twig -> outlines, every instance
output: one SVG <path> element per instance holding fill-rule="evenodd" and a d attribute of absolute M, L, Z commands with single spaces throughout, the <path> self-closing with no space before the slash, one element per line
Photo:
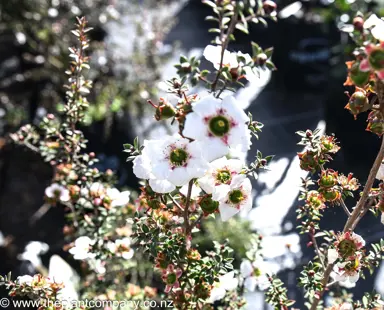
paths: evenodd
<path fill-rule="evenodd" d="M 173 196 L 169 195 L 169 196 L 172 201 L 180 210 L 180 211 L 184 212 L 184 210 L 180 205 L 174 198 Z"/>
<path fill-rule="evenodd" d="M 343 199 L 340 200 L 341 205 L 343 208 L 348 217 L 352 216 L 351 215 L 351 214 Z"/>
<path fill-rule="evenodd" d="M 362 217 L 361 214 L 369 197 L 369 193 L 373 185 L 376 176 L 384 157 L 384 139 L 383 137 L 380 149 L 372 167 L 362 194 L 355 208 L 349 217 L 343 229 L 343 233 L 355 228 Z M 322 283 L 323 290 L 319 293 L 322 295 L 328 283 L 330 275 L 333 269 L 334 263 L 328 265 L 324 272 Z M 316 310 L 321 298 L 314 300 L 311 306 L 310 310 Z"/>
<path fill-rule="evenodd" d="M 185 207 L 184 211 L 184 215 L 185 233 L 187 237 L 190 233 L 189 216 L 189 209 L 191 194 L 192 192 L 193 180 L 191 180 L 188 185 L 188 190 Z"/>
<path fill-rule="evenodd" d="M 221 46 L 222 46 L 220 62 L 219 69 L 217 73 L 216 77 L 213 83 L 212 82 L 211 90 L 214 91 L 216 90 L 216 87 L 220 77 L 222 70 L 223 63 L 225 50 L 228 46 L 230 38 L 230 36 L 233 32 L 235 28 L 237 21 L 237 19 L 238 15 L 236 11 L 232 18 L 230 25 L 229 25 L 227 33 L 224 41 Z M 223 35 L 221 32 L 221 36 Z"/>
<path fill-rule="evenodd" d="M 312 242 L 318 257 L 323 268 L 324 271 L 326 268 L 322 255 L 322 253 L 321 253 L 317 243 L 316 238 L 313 233 L 312 235 L 311 233 L 311 236 Z"/>

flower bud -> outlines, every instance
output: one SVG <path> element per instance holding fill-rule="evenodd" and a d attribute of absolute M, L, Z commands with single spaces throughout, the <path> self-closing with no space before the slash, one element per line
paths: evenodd
<path fill-rule="evenodd" d="M 327 202 L 333 202 L 340 199 L 341 197 L 341 193 L 337 190 L 338 189 L 334 187 L 332 188 L 323 189 L 321 192 L 322 195 Z"/>
<path fill-rule="evenodd" d="M 318 185 L 323 188 L 328 188 L 332 187 L 338 183 L 338 173 L 330 169 L 326 169 L 328 170 L 322 171 L 320 179 L 318 181 Z"/>
<path fill-rule="evenodd" d="M 257 55 L 255 63 L 261 66 L 263 66 L 265 64 L 268 59 L 268 57 L 265 53 L 261 53 Z"/>
<path fill-rule="evenodd" d="M 199 206 L 201 207 L 205 214 L 210 214 L 216 212 L 218 208 L 219 204 L 218 202 L 212 199 L 212 195 L 204 195 L 198 202 Z"/>
<path fill-rule="evenodd" d="M 369 101 L 366 92 L 363 90 L 358 88 L 357 87 L 358 91 L 354 92 L 350 98 L 348 104 L 344 107 L 349 110 L 350 110 L 351 114 L 353 114 L 355 118 L 360 113 L 366 111 L 369 107 Z"/>
<path fill-rule="evenodd" d="M 298 154 L 300 161 L 300 168 L 303 170 L 308 171 L 313 173 L 317 171 L 320 167 L 319 163 L 320 159 L 318 155 L 314 152 L 308 150 L 301 153 L 298 153 Z"/>
<path fill-rule="evenodd" d="M 267 0 L 263 2 L 263 8 L 266 14 L 269 15 L 275 12 L 277 8 L 277 7 L 276 3 L 270 0 Z"/>
<path fill-rule="evenodd" d="M 171 118 L 175 116 L 176 112 L 173 106 L 167 101 L 163 98 L 160 98 L 160 102 L 156 109 L 155 118 L 157 121 Z"/>
<path fill-rule="evenodd" d="M 364 19 L 360 16 L 356 16 L 353 20 L 353 25 L 355 30 L 362 32 L 364 28 L 363 29 L 364 23 Z"/>
<path fill-rule="evenodd" d="M 96 206 L 100 206 L 102 203 L 103 202 L 101 198 L 96 198 L 93 200 L 93 204 Z"/>
<path fill-rule="evenodd" d="M 348 75 L 350 82 L 359 87 L 363 87 L 368 83 L 369 79 L 371 73 L 368 71 L 369 72 L 364 72 L 360 70 L 360 62 L 347 62 L 348 71 Z M 346 82 L 345 85 L 351 85 L 351 83 Z"/>

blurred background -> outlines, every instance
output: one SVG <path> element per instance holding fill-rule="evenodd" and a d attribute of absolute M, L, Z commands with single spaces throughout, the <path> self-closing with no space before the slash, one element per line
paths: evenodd
<path fill-rule="evenodd" d="M 70 32 L 77 16 L 86 16 L 94 30 L 90 33 L 91 70 L 88 77 L 95 83 L 89 98 L 91 105 L 83 129 L 89 141 L 89 151 L 94 151 L 100 161 L 98 167 L 101 171 L 110 168 L 118 173 L 120 187 L 138 188 L 137 181 L 122 151 L 122 145 L 139 136 L 141 140 L 173 131 L 170 124 L 158 123 L 154 126 L 152 109 L 145 101 L 163 96 L 165 89 L 161 81 L 174 76 L 179 54 L 201 57 L 204 49 L 213 38 L 207 31 L 211 24 L 204 19 L 212 10 L 197 0 L 2 0 L 0 6 L 0 273 L 14 272 L 14 276 L 36 272 L 28 256 L 22 254 L 30 241 L 41 241 L 50 246 L 42 258 L 45 264 L 54 253 L 67 258 L 62 249 L 65 244 L 63 233 L 64 213 L 60 208 L 52 208 L 33 226 L 29 220 L 43 203 L 43 193 L 51 178 L 51 168 L 35 154 L 13 144 L 7 136 L 26 123 L 38 124 L 47 113 L 60 113 L 65 95 L 63 87 L 66 77 L 64 72 L 68 62 L 68 47 L 74 42 Z M 263 75 L 258 82 L 248 84 L 237 93 L 238 100 L 259 121 L 265 124 L 259 140 L 254 143 L 247 157 L 253 159 L 258 149 L 265 155 L 275 155 L 268 172 L 262 172 L 254 183 L 255 195 L 254 208 L 241 224 L 248 230 L 256 230 L 264 236 L 265 257 L 281 275 L 291 293 L 290 298 L 298 301 L 296 307 L 302 309 L 303 295 L 297 284 L 300 269 L 313 255 L 306 236 L 299 236 L 295 231 L 300 178 L 307 176 L 300 168 L 296 153 L 301 151 L 295 131 L 318 128 L 329 133 L 335 133 L 342 148 L 332 165 L 333 169 L 345 174 L 353 172 L 363 185 L 379 146 L 379 138 L 365 130 L 365 118 L 361 115 L 356 122 L 344 107 L 348 101 L 343 84 L 346 76 L 345 61 L 349 59 L 353 47 L 346 33 L 338 30 L 350 23 L 358 10 L 382 12 L 384 1 L 343 0 L 295 1 L 278 1 L 278 22 L 269 22 L 268 27 L 253 24 L 249 36 L 239 34 L 230 49 L 250 52 L 250 40 L 255 41 L 265 48 L 274 46 L 273 60 L 278 69 L 270 75 Z M 357 230 L 370 244 L 384 237 L 384 231 L 379 220 L 368 214 Z M 360 282 L 353 292 L 359 297 L 374 284 L 379 292 L 384 293 L 384 269 Z M 341 229 L 345 221 L 345 213 L 340 209 L 329 210 L 321 222 L 324 228 Z M 206 228 L 207 238 L 224 238 L 223 234 L 228 228 L 215 226 L 211 222 Z M 252 309 L 265 309 L 262 292 L 247 296 L 253 303 Z M 238 231 L 233 226 L 233 239 Z M 203 66 L 209 68 L 209 64 L 202 60 Z"/>

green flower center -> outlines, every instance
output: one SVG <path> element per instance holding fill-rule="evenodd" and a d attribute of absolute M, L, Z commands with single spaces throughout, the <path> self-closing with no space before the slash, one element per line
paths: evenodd
<path fill-rule="evenodd" d="M 212 199 L 212 195 L 207 195 L 202 198 L 199 203 L 200 207 L 207 213 L 209 213 L 209 214 L 214 212 L 218 209 L 219 205 L 219 202 Z"/>
<path fill-rule="evenodd" d="M 373 69 L 378 70 L 384 69 L 384 50 L 380 49 L 375 49 L 377 50 L 372 51 L 369 57 L 369 62 L 370 64 Z"/>
<path fill-rule="evenodd" d="M 174 273 L 170 273 L 172 274 L 168 274 L 166 280 L 167 284 L 174 284 L 176 282 L 177 278 L 176 274 Z"/>
<path fill-rule="evenodd" d="M 170 159 L 171 163 L 177 166 L 181 166 L 185 164 L 185 163 L 188 158 L 188 153 L 184 150 L 179 148 L 174 150 L 170 153 Z"/>
<path fill-rule="evenodd" d="M 355 243 L 351 240 L 349 240 L 345 239 L 340 242 L 338 246 L 340 254 L 344 257 L 349 257 L 354 255 L 357 249 Z"/>
<path fill-rule="evenodd" d="M 254 268 L 253 273 L 254 276 L 257 277 L 261 276 L 261 274 L 262 274 L 260 269 L 258 268 Z"/>
<path fill-rule="evenodd" d="M 241 190 L 234 190 L 229 193 L 229 201 L 234 204 L 237 204 L 244 200 L 244 198 L 243 194 Z"/>
<path fill-rule="evenodd" d="M 221 116 L 219 115 L 212 118 L 209 122 L 209 128 L 213 135 L 221 137 L 228 133 L 230 129 L 230 123 L 228 119 L 223 116 Z"/>
<path fill-rule="evenodd" d="M 61 194 L 61 190 L 60 189 L 56 189 L 55 191 L 54 189 L 53 195 L 54 193 L 54 197 L 59 198 Z"/>
<path fill-rule="evenodd" d="M 219 183 L 223 183 L 225 184 L 229 181 L 231 180 L 231 175 L 230 171 L 226 170 L 220 170 L 217 175 L 217 181 L 221 182 Z"/>

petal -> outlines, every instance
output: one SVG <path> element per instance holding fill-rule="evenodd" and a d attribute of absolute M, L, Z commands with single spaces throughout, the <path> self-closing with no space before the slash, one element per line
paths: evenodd
<path fill-rule="evenodd" d="M 204 138 L 207 134 L 207 126 L 203 121 L 202 117 L 197 114 L 198 113 L 192 112 L 187 115 L 183 131 L 183 135 L 190 138 L 200 140 Z"/>
<path fill-rule="evenodd" d="M 338 258 L 338 253 L 336 249 L 328 249 L 328 256 L 327 254 L 328 260 L 328 264 L 333 264 Z"/>
<path fill-rule="evenodd" d="M 214 95 L 210 95 L 203 98 L 199 101 L 193 103 L 192 106 L 194 112 L 195 112 L 203 118 L 213 116 L 217 114 L 217 112 L 221 107 L 221 100 L 214 97 L 212 96 Z"/>
<path fill-rule="evenodd" d="M 382 21 L 380 18 L 378 18 L 376 14 L 372 14 L 370 17 L 365 20 L 364 24 L 364 28 L 371 28 L 369 27 L 375 26 Z"/>
<path fill-rule="evenodd" d="M 380 166 L 376 176 L 376 179 L 380 180 L 384 180 L 384 165 L 383 162 Z"/>
<path fill-rule="evenodd" d="M 249 276 L 253 273 L 253 268 L 252 263 L 248 260 L 244 259 L 246 260 L 243 260 L 240 266 L 240 271 L 243 277 L 245 278 Z"/>
<path fill-rule="evenodd" d="M 150 179 L 149 182 L 149 184 L 153 191 L 157 192 L 158 193 L 163 193 L 161 194 L 169 193 L 175 190 L 177 188 L 172 183 L 166 180 Z"/>
<path fill-rule="evenodd" d="M 370 71 L 371 67 L 370 69 L 370 65 L 368 59 L 365 59 L 361 61 L 359 67 L 360 70 L 364 72 L 366 72 Z"/>
<path fill-rule="evenodd" d="M 214 189 L 215 181 L 212 175 L 205 175 L 205 176 L 199 179 L 198 182 L 201 188 L 208 194 L 212 194 L 212 193 Z"/>
<path fill-rule="evenodd" d="M 220 60 L 221 50 L 221 46 L 217 46 L 209 45 L 204 49 L 203 56 L 214 65 L 215 69 L 219 69 Z"/>
<path fill-rule="evenodd" d="M 212 199 L 218 201 L 222 201 L 227 199 L 227 196 L 230 190 L 230 185 L 224 184 L 220 184 L 222 185 L 216 186 L 214 188 L 212 194 Z"/>
<path fill-rule="evenodd" d="M 211 291 L 211 296 L 210 294 L 209 302 L 213 303 L 214 302 L 220 300 L 225 297 L 226 292 L 224 288 L 220 287 L 214 287 Z"/>
<path fill-rule="evenodd" d="M 371 29 L 371 33 L 373 37 L 380 41 L 384 41 L 384 21 L 382 20 L 380 20 L 381 22 L 373 28 Z"/>
<path fill-rule="evenodd" d="M 359 279 L 359 272 L 356 272 L 354 275 L 350 276 L 349 275 L 348 281 L 353 284 L 354 283 L 356 283 Z"/>
<path fill-rule="evenodd" d="M 223 99 L 222 104 L 222 108 L 226 110 L 227 114 L 228 115 L 232 117 L 236 122 L 240 123 L 244 123 L 248 121 L 249 121 L 249 119 L 243 109 L 241 109 L 239 104 L 235 98 L 236 97 L 230 96 L 228 96 Z"/>
<path fill-rule="evenodd" d="M 148 179 L 150 175 L 151 171 L 150 160 L 142 155 L 138 155 L 133 161 L 133 171 L 137 178 L 144 179 Z"/>
<path fill-rule="evenodd" d="M 213 137 L 214 138 L 207 138 L 202 141 L 204 148 L 202 149 L 203 157 L 209 162 L 220 157 L 227 155 L 229 152 L 229 148 L 221 139 Z"/>
<path fill-rule="evenodd" d="M 162 161 L 164 162 L 159 162 L 153 165 L 152 170 L 153 175 L 158 179 L 162 180 L 170 178 L 169 177 L 171 172 L 171 168 L 168 162 Z"/>
<path fill-rule="evenodd" d="M 231 206 L 223 203 L 224 204 L 220 204 L 219 207 L 221 218 L 222 221 L 226 221 L 228 220 L 239 212 L 239 210 L 238 209 Z"/>
<path fill-rule="evenodd" d="M 250 149 L 251 141 L 251 135 L 249 130 L 244 124 L 240 124 L 230 129 L 228 137 L 228 143 L 230 146 L 232 148 L 242 152 L 246 152 Z"/>
<path fill-rule="evenodd" d="M 189 174 L 186 168 L 182 167 L 177 167 L 170 171 L 168 179 L 170 182 L 176 186 L 182 186 L 188 183 L 192 178 Z"/>
<path fill-rule="evenodd" d="M 245 279 L 244 284 L 245 287 L 248 291 L 253 292 L 255 291 L 257 283 L 256 277 L 252 277 L 254 276 L 250 277 L 249 277 Z"/>
<path fill-rule="evenodd" d="M 209 166 L 208 162 L 204 159 L 203 158 L 193 159 L 193 158 L 189 160 L 186 168 L 187 168 L 189 176 L 192 178 L 198 178 L 204 176 L 207 171 L 209 167 Z"/>
<path fill-rule="evenodd" d="M 227 162 L 227 164 L 231 171 L 233 171 L 237 173 L 241 172 L 244 166 L 244 162 L 242 160 L 234 159 L 229 159 Z"/>
<path fill-rule="evenodd" d="M 384 224 L 384 213 L 382 213 L 381 216 L 381 223 Z"/>

